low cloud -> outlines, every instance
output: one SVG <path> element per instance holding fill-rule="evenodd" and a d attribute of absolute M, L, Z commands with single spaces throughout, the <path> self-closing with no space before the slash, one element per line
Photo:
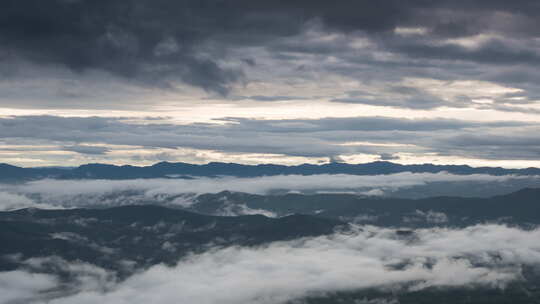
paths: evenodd
<path fill-rule="evenodd" d="M 381 195 L 390 194 L 401 189 L 405 189 L 418 186 L 426 186 L 432 183 L 500 183 L 514 181 L 524 181 L 533 183 L 538 181 L 538 177 L 524 176 L 496 176 L 480 174 L 466 175 L 455 175 L 443 172 L 439 173 L 416 173 L 405 172 L 396 174 L 365 176 L 339 174 L 331 175 L 327 174 L 306 176 L 293 175 L 266 176 L 251 178 L 223 177 L 214 178 L 172 179 L 99 180 L 40 180 L 18 185 L 0 184 L 0 194 L 6 197 L 0 204 L 0 210 L 9 210 L 28 207 L 76 207 L 96 205 L 108 206 L 138 204 L 151 202 L 166 203 L 170 205 L 188 206 L 191 202 L 193 195 L 226 191 L 241 192 L 264 195 L 275 191 L 317 193 L 325 192 L 338 193 L 354 193 L 362 195 Z M 35 201 L 42 205 L 33 205 Z"/>
<path fill-rule="evenodd" d="M 416 210 L 415 213 L 408 216 L 404 217 L 404 222 L 423 222 L 434 223 L 439 224 L 448 222 L 448 216 L 444 213 L 430 210 L 426 212 L 420 210 Z"/>
<path fill-rule="evenodd" d="M 310 296 L 323 296 L 330 292 L 341 291 L 345 292 L 373 288 L 396 292 L 416 291 L 431 287 L 503 288 L 510 282 L 523 279 L 520 266 L 540 264 L 540 251 L 529 240 L 540 238 L 540 230 L 523 230 L 500 225 L 479 225 L 461 229 L 420 229 L 407 236 L 400 236 L 397 230 L 370 226 L 357 227 L 352 233 L 338 233 L 328 236 L 273 243 L 257 248 L 235 247 L 212 250 L 183 259 L 174 267 L 158 265 L 136 274 L 121 283 L 111 282 L 113 276 L 102 275 L 91 277 L 100 282 L 80 281 L 80 292 L 48 302 L 53 304 L 70 303 L 159 303 L 240 304 L 244 303 L 275 304 Z M 51 276 L 49 282 L 34 283 L 33 279 L 25 282 L 34 289 L 47 288 L 55 281 Z M 2 277 L 30 276 L 26 273 L 2 273 Z M 2 294 L 0 298 L 5 302 L 6 296 Z"/>
<path fill-rule="evenodd" d="M 55 287 L 58 283 L 54 277 L 48 275 L 31 273 L 17 270 L 17 271 L 0 272 L 0 303 L 23 303 L 31 300 L 32 296 L 36 296 L 40 291 Z"/>
<path fill-rule="evenodd" d="M 24 195 L 0 191 L 0 211 L 5 211 L 21 209 L 26 208 L 32 208 L 49 209 L 53 208 L 57 209 L 62 207 L 58 205 L 52 205 L 44 203 L 39 203 L 31 199 Z"/>

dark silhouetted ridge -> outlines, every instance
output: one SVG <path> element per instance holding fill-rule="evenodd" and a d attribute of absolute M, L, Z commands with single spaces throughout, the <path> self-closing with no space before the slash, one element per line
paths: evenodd
<path fill-rule="evenodd" d="M 140 167 L 128 165 L 120 166 L 105 164 L 88 164 L 73 168 L 22 168 L 5 164 L 0 164 L 0 181 L 14 181 L 46 178 L 69 179 L 123 179 L 146 178 L 187 178 L 191 176 L 209 177 L 222 176 L 251 177 L 283 175 L 347 174 L 358 175 L 368 175 L 391 174 L 403 172 L 422 173 L 434 173 L 445 172 L 462 175 L 475 174 L 504 175 L 540 175 L 540 169 L 536 168 L 516 169 L 509 169 L 497 167 L 472 167 L 465 165 L 442 165 L 426 164 L 404 165 L 382 161 L 360 164 L 334 163 L 317 165 L 305 164 L 290 166 L 269 164 L 249 165 L 230 163 L 213 162 L 201 165 L 184 163 L 161 162 L 153 165 Z"/>

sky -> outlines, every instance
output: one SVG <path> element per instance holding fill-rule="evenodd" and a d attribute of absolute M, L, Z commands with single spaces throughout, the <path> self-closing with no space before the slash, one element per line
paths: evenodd
<path fill-rule="evenodd" d="M 118 164 L 147 165 L 162 161 L 201 163 L 215 161 L 253 164 L 264 163 L 294 164 L 305 163 L 389 161 L 407 163 L 467 164 L 475 166 L 540 167 L 540 68 L 540 2 L 533 0 L 350 1 L 294 0 L 289 1 L 159 0 L 3 0 L 0 4 L 0 162 L 27 167 L 46 166 L 71 166 L 96 162 Z"/>

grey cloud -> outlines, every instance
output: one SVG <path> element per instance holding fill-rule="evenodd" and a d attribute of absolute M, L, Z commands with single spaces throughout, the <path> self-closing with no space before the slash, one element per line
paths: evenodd
<path fill-rule="evenodd" d="M 204 1 L 179 1 L 161 0 L 156 2 L 124 1 L 79 1 L 75 2 L 53 1 L 46 4 L 33 0 L 9 1 L 2 4 L 2 28 L 0 38 L 3 42 L 1 50 L 7 60 L 19 59 L 46 65 L 62 65 L 74 71 L 83 72 L 94 69 L 107 71 L 122 77 L 138 80 L 145 84 L 167 87 L 173 85 L 175 79 L 221 94 L 227 94 L 230 84 L 242 80 L 242 70 L 219 66 L 218 61 L 226 57 L 227 45 L 241 45 L 262 44 L 273 37 L 291 36 L 298 33 L 306 20 L 322 17 L 328 23 L 335 24 L 339 27 L 350 27 L 345 23 L 357 21 L 358 11 L 367 20 L 353 25 L 368 30 L 378 30 L 386 28 L 394 23 L 386 18 L 371 18 L 373 13 L 384 17 L 385 7 L 374 6 L 368 2 L 349 2 L 357 8 L 355 15 L 350 15 L 349 10 L 335 9 L 324 2 L 276 3 L 241 1 L 230 3 L 212 0 Z M 208 41 L 212 47 L 204 46 Z M 397 6 L 392 2 L 389 7 Z"/>
<path fill-rule="evenodd" d="M 402 52 L 409 56 L 418 58 L 444 60 L 465 60 L 480 63 L 490 63 L 499 65 L 506 64 L 537 64 L 540 60 L 540 54 L 537 50 L 525 49 L 519 49 L 514 46 L 507 45 L 504 41 L 492 41 L 488 42 L 476 49 L 470 50 L 464 47 L 456 45 L 447 45 L 443 46 L 417 43 L 411 43 L 411 40 L 406 43 L 397 43 L 391 46 L 397 49 L 398 52 Z"/>
<path fill-rule="evenodd" d="M 487 132 L 481 135 L 477 134 L 457 134 L 449 136 L 443 139 L 438 140 L 438 147 L 439 153 L 444 154 L 445 149 L 447 154 L 455 153 L 455 155 L 468 155 L 490 159 L 512 158 L 515 159 L 537 159 L 540 155 L 540 150 L 539 139 L 537 135 L 539 131 L 538 128 L 524 128 L 520 130 L 511 130 L 503 131 L 496 135 L 492 132 Z M 510 133 L 516 133 L 513 135 L 507 135 Z"/>
<path fill-rule="evenodd" d="M 194 1 L 186 0 L 181 1 L 163 0 L 149 2 L 143 1 L 65 1 L 9 0 L 3 2 L 1 8 L 0 52 L 4 65 L 9 61 L 31 62 L 40 66 L 52 68 L 62 66 L 82 75 L 94 71 L 105 71 L 143 86 L 174 89 L 178 81 L 224 95 L 228 93 L 232 85 L 249 80 L 239 64 L 225 64 L 233 62 L 242 63 L 251 68 L 257 68 L 259 60 L 248 56 L 232 58 L 229 50 L 255 46 L 277 51 L 276 57 L 282 56 L 281 65 L 290 64 L 292 60 L 285 60 L 288 51 L 332 56 L 354 65 L 354 58 L 373 58 L 362 70 L 387 70 L 384 60 L 373 59 L 378 53 L 393 52 L 399 56 L 425 59 L 424 70 L 415 73 L 447 74 L 448 63 L 461 59 L 475 63 L 497 65 L 502 63 L 525 64 L 539 61 L 535 46 L 524 44 L 519 47 L 506 41 L 506 37 L 524 40 L 539 36 L 537 16 L 540 11 L 535 1 L 521 1 L 519 5 L 498 1 L 439 1 L 435 2 L 415 1 L 387 1 L 375 4 L 371 1 L 346 1 L 337 5 L 322 1 L 263 2 L 243 1 L 225 2 L 213 0 Z M 354 36 L 362 32 L 376 46 L 360 56 L 340 43 L 322 41 L 306 43 L 300 35 L 313 24 L 318 24 L 331 33 L 341 33 Z M 470 37 L 483 33 L 495 33 L 503 38 L 498 41 L 492 41 L 473 51 L 453 46 L 435 46 L 437 41 L 448 38 Z M 403 39 L 394 34 L 395 29 L 404 27 L 426 28 L 425 37 Z M 401 67 L 394 71 L 397 77 L 402 77 L 419 63 L 399 59 L 388 66 Z M 414 105 L 414 99 L 420 104 L 429 104 L 428 100 L 417 95 L 403 106 Z M 468 69 L 461 69 L 453 77 L 469 75 Z M 75 97 L 79 92 L 62 93 Z M 282 39 L 293 38 L 282 46 Z M 504 22 L 493 22 L 499 18 L 504 18 Z M 435 70 L 429 70 L 429 65 L 436 66 Z M 314 65 L 323 66 L 320 62 L 314 61 Z M 8 79 L 13 77 L 4 72 Z M 354 78 L 355 73 L 346 75 Z"/>
<path fill-rule="evenodd" d="M 296 96 L 284 96 L 278 95 L 272 96 L 258 95 L 254 95 L 252 96 L 235 96 L 231 98 L 234 100 L 245 100 L 266 101 L 270 102 L 275 101 L 300 100 L 305 100 L 309 99 L 308 97 Z"/>
<path fill-rule="evenodd" d="M 438 97 L 415 88 L 403 86 L 392 86 L 384 94 L 376 95 L 370 93 L 359 91 L 353 91 L 347 92 L 348 97 L 331 99 L 332 102 L 351 103 L 356 103 L 380 106 L 386 106 L 403 108 L 422 109 L 433 109 L 438 107 L 450 105 L 450 103 Z M 462 107 L 464 104 L 451 103 L 452 106 Z M 392 96 L 389 98 L 388 94 L 400 94 Z"/>
<path fill-rule="evenodd" d="M 212 150 L 228 153 L 271 153 L 291 156 L 324 157 L 361 153 L 380 155 L 384 153 L 394 154 L 404 152 L 420 154 L 429 152 L 444 155 L 472 156 L 490 159 L 536 159 L 538 126 L 533 123 L 510 122 L 504 121 L 487 123 L 442 119 L 404 119 L 377 117 L 331 118 L 308 120 L 262 120 L 233 118 L 223 119 L 229 122 L 223 125 L 218 124 L 200 123 L 181 125 L 159 123 L 155 122 L 143 124 L 127 123 L 122 118 L 34 116 L 17 116 L 0 119 L 0 137 L 13 143 L 26 142 L 31 139 L 38 140 L 42 143 L 66 143 L 65 146 L 89 146 L 97 144 L 155 148 L 186 148 Z M 499 136 L 517 130 L 529 130 L 527 134 L 517 133 L 509 140 Z M 473 132 L 485 138 L 481 140 L 474 139 Z M 359 142 L 359 144 L 346 144 L 351 142 Z M 489 140 L 489 144 L 479 144 Z M 371 142 L 364 146 L 361 142 Z"/>
<path fill-rule="evenodd" d="M 220 15 L 189 2 L 163 1 L 153 4 L 134 1 L 83 1 L 73 2 L 53 1 L 46 4 L 38 1 L 9 1 L 3 4 L 2 14 L 4 22 L 0 36 L 3 42 L 2 50 L 9 59 L 18 58 L 45 65 L 56 64 L 63 65 L 74 71 L 79 72 L 95 69 L 107 71 L 119 76 L 139 80 L 144 84 L 167 86 L 176 79 L 209 90 L 225 94 L 229 84 L 242 78 L 241 71 L 220 67 L 214 59 L 199 56 L 196 45 L 211 33 L 202 28 L 200 33 L 192 28 Z M 218 23 L 226 20 L 219 17 Z"/>
<path fill-rule="evenodd" d="M 77 153 L 84 154 L 97 155 L 101 155 L 105 154 L 110 151 L 110 149 L 106 147 L 99 146 L 79 145 L 74 145 L 72 146 L 64 146 L 62 149 L 66 151 L 76 152 Z"/>
<path fill-rule="evenodd" d="M 385 153 L 384 153 L 379 156 L 379 159 L 384 160 L 397 160 L 401 158 L 397 155 Z"/>
<path fill-rule="evenodd" d="M 175 156 L 170 153 L 164 152 L 160 152 L 162 153 L 158 153 L 150 155 L 136 155 L 131 158 L 131 159 L 135 161 L 148 160 L 156 162 L 166 161 L 170 161 L 175 160 Z"/>
<path fill-rule="evenodd" d="M 239 122 L 239 125 L 233 125 L 233 128 L 265 130 L 276 132 L 298 132 L 347 131 L 430 131 L 453 130 L 481 127 L 518 127 L 530 125 L 529 123 L 523 122 L 504 121 L 496 122 L 488 122 L 482 123 L 478 122 L 450 119 L 417 119 L 395 118 L 376 116 L 366 117 L 326 118 L 316 119 L 302 119 L 262 120 L 239 118 L 227 118 L 232 122 Z"/>

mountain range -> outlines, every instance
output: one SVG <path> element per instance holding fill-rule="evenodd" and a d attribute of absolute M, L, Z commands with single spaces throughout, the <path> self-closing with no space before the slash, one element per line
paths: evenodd
<path fill-rule="evenodd" d="M 23 261 L 33 258 L 55 256 L 71 262 L 78 261 L 85 262 L 128 275 L 138 269 L 161 263 L 174 264 L 181 257 L 191 253 L 203 252 L 210 247 L 245 246 L 254 246 L 275 241 L 281 241 L 304 237 L 329 234 L 345 223 L 338 220 L 302 215 L 292 215 L 280 218 L 270 218 L 260 215 L 251 215 L 232 217 L 211 216 L 158 206 L 131 206 L 97 209 L 44 210 L 32 208 L 0 213 L 0 271 L 9 271 L 22 267 Z M 128 270 L 122 267 L 124 260 L 133 264 Z"/>
<path fill-rule="evenodd" d="M 278 217 L 294 214 L 302 214 L 356 223 L 382 226 L 405 227 L 413 228 L 443 226 L 462 227 L 490 222 L 495 223 L 504 223 L 523 226 L 540 224 L 540 188 L 528 188 L 508 194 L 495 196 L 487 198 L 444 196 L 415 199 L 384 197 L 366 197 L 350 194 L 318 194 L 312 195 L 296 194 L 274 195 L 259 195 L 226 191 L 214 194 L 203 194 L 194 198 L 194 202 L 183 209 L 203 214 L 218 215 L 236 215 L 252 213 L 271 214 Z"/>
<path fill-rule="evenodd" d="M 513 169 L 497 167 L 473 167 L 466 165 L 447 165 L 421 164 L 405 165 L 381 161 L 360 164 L 337 163 L 317 164 L 304 164 L 291 166 L 270 164 L 250 165 L 231 163 L 212 162 L 207 164 L 198 164 L 162 162 L 149 166 L 135 166 L 127 165 L 121 166 L 106 164 L 88 164 L 73 168 L 67 167 L 47 167 L 25 168 L 0 163 L 0 181 L 11 181 L 32 180 L 45 178 L 66 179 L 125 179 L 148 178 L 189 178 L 190 176 L 205 177 L 225 176 L 248 177 L 287 175 L 343 174 L 360 175 L 367 175 L 390 174 L 403 172 L 422 173 L 431 173 L 446 172 L 459 175 L 476 174 L 503 175 L 540 175 L 540 168 Z"/>

